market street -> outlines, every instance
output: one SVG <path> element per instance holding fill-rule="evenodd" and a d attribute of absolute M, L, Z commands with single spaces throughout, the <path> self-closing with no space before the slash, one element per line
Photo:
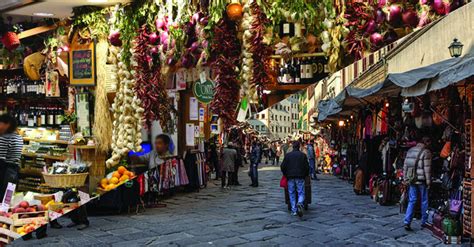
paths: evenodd
<path fill-rule="evenodd" d="M 284 203 L 284 196 L 279 185 L 280 172 L 277 167 L 266 166 L 260 172 L 260 188 L 247 188 L 248 181 L 244 170 L 240 175 L 244 185 L 225 192 L 211 183 L 211 188 L 203 189 L 200 193 L 181 194 L 165 201 L 168 207 L 159 209 L 147 209 L 144 214 L 100 217 L 91 217 L 91 227 L 83 231 L 65 228 L 60 230 L 48 229 L 48 237 L 41 240 L 32 239 L 28 241 L 16 240 L 14 246 L 141 246 L 275 246 L 279 245 L 304 246 L 338 246 L 351 244 L 359 246 L 368 245 L 387 245 L 391 246 L 424 245 L 431 246 L 442 244 L 428 232 L 419 230 L 419 220 L 414 223 L 415 233 L 406 233 L 401 224 L 402 216 L 398 214 L 398 206 L 385 207 L 379 206 L 370 200 L 369 196 L 356 196 L 353 192 L 350 184 L 331 176 L 320 176 L 320 180 L 313 184 L 313 195 L 316 199 L 302 219 L 289 216 Z"/>

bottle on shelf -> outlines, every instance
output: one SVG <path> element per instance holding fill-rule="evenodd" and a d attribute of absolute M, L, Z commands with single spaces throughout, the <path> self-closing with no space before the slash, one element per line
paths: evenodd
<path fill-rule="evenodd" d="M 302 60 L 300 68 L 301 77 L 300 82 L 301 83 L 303 84 L 306 83 L 307 79 L 307 73 L 306 75 L 307 70 L 306 68 L 308 64 L 307 63 L 307 59 L 303 57 Z"/>
<path fill-rule="evenodd" d="M 300 59 L 296 58 L 295 59 L 295 65 L 294 63 L 295 71 L 295 79 L 294 83 L 299 84 L 301 83 L 301 68 Z"/>
<path fill-rule="evenodd" d="M 311 83 L 313 78 L 314 72 L 315 72 L 312 65 L 313 65 L 313 60 L 310 56 L 307 61 L 308 61 L 306 68 L 306 79 L 307 79 L 306 83 Z"/>
<path fill-rule="evenodd" d="M 279 32 L 280 37 L 290 36 L 291 37 L 295 35 L 295 27 L 294 23 L 291 23 L 289 22 L 284 21 L 280 23 Z"/>

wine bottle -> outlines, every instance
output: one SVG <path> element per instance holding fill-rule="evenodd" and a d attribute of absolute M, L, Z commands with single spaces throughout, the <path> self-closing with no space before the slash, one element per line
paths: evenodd
<path fill-rule="evenodd" d="M 310 58 L 308 58 L 308 62 L 306 68 L 306 83 L 311 83 L 313 78 L 313 72 L 312 59 Z"/>
<path fill-rule="evenodd" d="M 299 59 L 295 59 L 295 66 L 294 64 L 295 70 L 295 83 L 297 84 L 301 83 L 301 66 L 300 61 Z"/>

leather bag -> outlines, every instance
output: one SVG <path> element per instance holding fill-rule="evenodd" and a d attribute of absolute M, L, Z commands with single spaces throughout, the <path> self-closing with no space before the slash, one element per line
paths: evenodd
<path fill-rule="evenodd" d="M 446 158 L 449 157 L 449 156 L 451 152 L 451 141 L 447 141 L 444 145 L 440 153 L 440 157 L 442 158 Z"/>

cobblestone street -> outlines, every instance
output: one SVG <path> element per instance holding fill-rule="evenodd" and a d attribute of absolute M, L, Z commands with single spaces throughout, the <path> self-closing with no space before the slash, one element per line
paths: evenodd
<path fill-rule="evenodd" d="M 290 246 L 340 246 L 344 245 L 363 246 L 432 246 L 442 244 L 425 230 L 420 230 L 419 221 L 413 222 L 414 232 L 406 233 L 402 226 L 398 206 L 386 207 L 379 206 L 370 200 L 369 196 L 357 196 L 353 193 L 351 185 L 331 176 L 320 176 L 320 181 L 313 182 L 313 203 L 302 219 L 290 216 L 284 203 L 284 195 L 279 187 L 280 168 L 268 166 L 260 170 L 260 188 L 248 187 L 248 179 L 244 170 L 240 175 L 243 186 L 235 187 L 231 190 L 223 190 L 218 186 L 212 185 L 198 193 L 180 194 L 165 201 L 167 208 L 147 209 L 144 214 L 100 217 L 91 217 L 91 227 L 83 231 L 64 228 L 59 230 L 48 229 L 49 236 L 43 240 L 16 241 L 14 246 L 118 246 Z"/>

